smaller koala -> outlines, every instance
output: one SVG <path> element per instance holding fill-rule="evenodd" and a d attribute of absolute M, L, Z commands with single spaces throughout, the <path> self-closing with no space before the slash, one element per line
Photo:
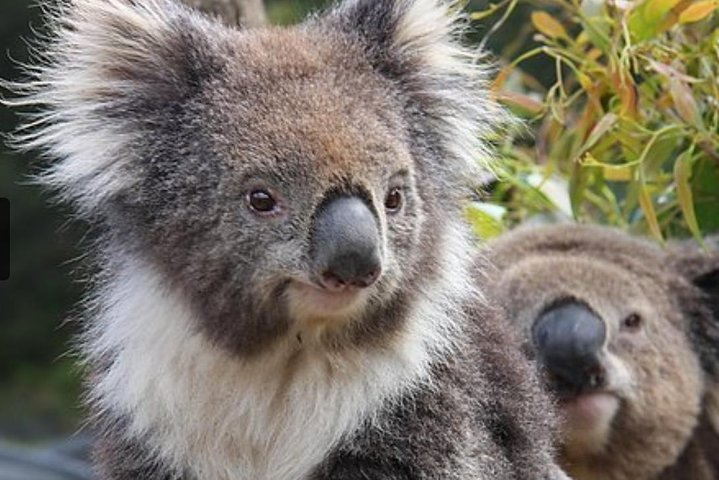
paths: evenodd
<path fill-rule="evenodd" d="M 554 394 L 564 421 L 560 463 L 571 477 L 580 480 L 719 479 L 719 249 L 709 247 L 706 252 L 692 244 L 676 244 L 665 247 L 607 228 L 571 225 L 520 228 L 489 243 L 486 254 L 496 268 L 485 289 L 503 305 L 509 318 L 523 333 L 527 353 L 541 364 L 548 389 Z"/>

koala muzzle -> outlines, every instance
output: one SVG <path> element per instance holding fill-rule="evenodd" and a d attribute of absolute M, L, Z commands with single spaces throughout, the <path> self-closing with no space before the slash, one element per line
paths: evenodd
<path fill-rule="evenodd" d="M 554 380 L 554 387 L 563 392 L 578 393 L 600 387 L 603 382 L 603 372 L 600 357 L 606 334 L 606 327 L 603 321 L 586 306 L 578 302 L 568 302 L 560 304 L 545 311 L 537 318 L 532 329 L 534 343 L 540 359 Z"/>
<path fill-rule="evenodd" d="M 359 198 L 346 196 L 333 199 L 322 206 L 316 215 L 312 243 L 312 255 L 315 271 L 322 285 L 330 291 L 341 291 L 351 288 L 365 288 L 376 282 L 381 272 L 380 245 L 380 236 L 376 217 L 364 201 Z"/>

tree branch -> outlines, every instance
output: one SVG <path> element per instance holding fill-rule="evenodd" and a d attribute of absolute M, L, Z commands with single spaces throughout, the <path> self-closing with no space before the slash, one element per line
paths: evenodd
<path fill-rule="evenodd" d="M 182 0 L 188 5 L 192 7 L 197 8 L 208 14 L 219 17 L 225 23 L 232 26 L 240 26 L 251 28 L 263 26 L 267 23 L 266 11 L 263 0 Z"/>

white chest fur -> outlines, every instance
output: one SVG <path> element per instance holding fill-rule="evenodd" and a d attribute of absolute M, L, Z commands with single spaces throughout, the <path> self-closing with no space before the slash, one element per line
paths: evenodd
<path fill-rule="evenodd" d="M 471 292 L 471 282 L 460 280 L 465 269 L 457 269 L 459 258 L 448 258 L 446 275 L 417 304 L 406 331 L 389 347 L 367 351 L 352 351 L 339 354 L 303 349 L 293 338 L 252 361 L 243 361 L 210 344 L 203 335 L 192 328 L 196 324 L 182 297 L 164 287 L 160 276 L 147 266 L 131 263 L 107 288 L 101 302 L 105 306 L 85 348 L 90 359 L 108 355 L 116 359 L 91 392 L 98 404 L 131 419 L 129 435 L 149 439 L 153 452 L 177 470 L 188 470 L 201 480 L 294 480 L 306 478 L 340 439 L 352 432 L 382 406 L 427 377 L 427 367 L 433 357 L 451 347 L 456 305 Z"/>

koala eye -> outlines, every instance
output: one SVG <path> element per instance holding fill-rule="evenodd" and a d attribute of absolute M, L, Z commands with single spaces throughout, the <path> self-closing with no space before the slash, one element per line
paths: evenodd
<path fill-rule="evenodd" d="M 643 321 L 641 316 L 636 313 L 632 313 L 625 318 L 622 323 L 623 329 L 631 331 L 637 331 L 641 326 Z"/>
<path fill-rule="evenodd" d="M 279 206 L 277 201 L 269 191 L 262 189 L 257 189 L 248 193 L 247 198 L 247 202 L 251 210 L 261 215 L 265 215 L 277 213 Z"/>
<path fill-rule="evenodd" d="M 399 187 L 395 187 L 389 191 L 385 199 L 384 205 L 388 212 L 393 213 L 397 212 L 401 208 L 403 203 L 403 198 L 402 191 Z"/>

